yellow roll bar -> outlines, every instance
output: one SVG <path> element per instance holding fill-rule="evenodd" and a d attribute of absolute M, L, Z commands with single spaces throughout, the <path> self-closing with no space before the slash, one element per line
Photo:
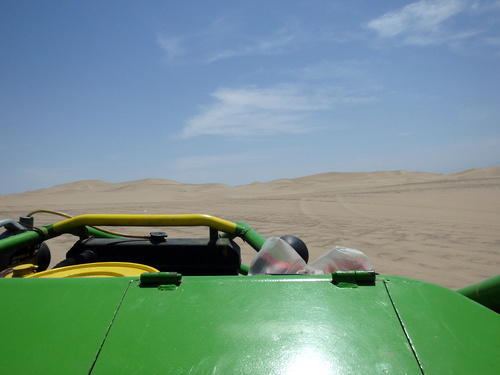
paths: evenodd
<path fill-rule="evenodd" d="M 158 215 L 133 215 L 111 214 L 88 214 L 81 215 L 59 222 L 53 224 L 51 230 L 58 234 L 67 233 L 79 227 L 86 226 L 204 226 L 216 229 L 223 232 L 231 234 L 235 234 L 237 229 L 237 224 L 229 221 L 212 216 L 203 214 Z"/>

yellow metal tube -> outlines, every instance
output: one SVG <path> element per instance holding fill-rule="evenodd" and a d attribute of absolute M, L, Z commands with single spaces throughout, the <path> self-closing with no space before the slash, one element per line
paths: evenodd
<path fill-rule="evenodd" d="M 209 215 L 201 214 L 161 215 L 132 215 L 110 214 L 88 214 L 78 216 L 53 224 L 51 229 L 57 234 L 61 234 L 70 232 L 74 229 L 85 226 L 204 226 L 216 229 L 231 234 L 235 234 L 238 224 Z"/>

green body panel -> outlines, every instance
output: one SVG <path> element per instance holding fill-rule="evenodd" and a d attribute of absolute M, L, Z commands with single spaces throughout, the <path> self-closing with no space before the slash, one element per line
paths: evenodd
<path fill-rule="evenodd" d="M 500 315 L 479 304 L 473 302 L 459 293 L 454 293 L 443 287 L 414 280 L 391 277 L 386 283 L 389 292 L 399 316 L 415 350 L 417 356 L 426 374 L 500 374 Z"/>
<path fill-rule="evenodd" d="M 10 374 L 84 374 L 88 373 L 121 301 L 128 287 L 129 281 L 122 278 L 50 279 L 13 279 L 0 279 L 1 316 L 0 323 L 0 365 L 1 373 Z"/>
<path fill-rule="evenodd" d="M 133 278 L 28 279 L 0 279 L 0 293 L 2 300 L 0 367 L 4 373 L 75 374 L 134 374 L 140 373 L 201 374 L 289 374 L 309 372 L 316 374 L 363 374 L 367 373 L 410 374 L 493 374 L 500 373 L 500 316 L 488 309 L 451 290 L 426 283 L 395 277 L 378 276 L 374 285 L 357 285 L 351 282 L 334 285 L 331 276 L 200 276 L 182 277 L 174 275 L 169 277 Z"/>
<path fill-rule="evenodd" d="M 213 374 L 288 374 L 309 371 L 315 374 L 328 374 L 343 373 L 354 374 L 375 372 L 400 373 L 421 373 L 382 284 L 364 288 L 338 288 L 331 283 L 331 277 L 314 278 L 269 276 L 265 277 L 185 277 L 177 289 L 140 288 L 138 282 L 129 289 L 94 369 L 94 374 L 126 373 Z"/>

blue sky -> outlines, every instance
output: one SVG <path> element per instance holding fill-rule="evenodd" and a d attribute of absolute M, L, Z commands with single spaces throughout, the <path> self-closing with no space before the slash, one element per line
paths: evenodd
<path fill-rule="evenodd" d="M 123 1 L 41 1 L 5 0 L 0 2 L 0 117 L 2 166 L 0 194 L 16 193 L 84 179 L 120 182 L 146 178 L 164 178 L 186 183 L 216 182 L 235 185 L 328 172 L 403 170 L 443 173 L 500 165 L 500 1 L 449 0 L 395 1 Z"/>

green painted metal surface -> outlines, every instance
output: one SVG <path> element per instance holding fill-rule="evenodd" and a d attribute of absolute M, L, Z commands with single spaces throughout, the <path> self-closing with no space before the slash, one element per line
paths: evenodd
<path fill-rule="evenodd" d="M 425 374 L 500 374 L 500 315 L 470 300 L 459 293 L 455 293 L 443 287 L 414 280 L 394 277 L 387 277 L 386 285 L 397 312 L 408 335 Z"/>
<path fill-rule="evenodd" d="M 465 287 L 456 291 L 467 297 L 481 304 L 498 313 L 500 313 L 500 275 L 487 279 L 475 284 Z"/>
<path fill-rule="evenodd" d="M 23 279 L 0 279 L 1 315 L 0 367 L 4 373 L 57 374 L 161 374 L 294 374 L 307 372 L 317 374 L 495 374 L 500 372 L 500 315 L 451 290 L 430 284 L 397 277 L 377 276 L 376 282 L 367 282 L 369 275 L 351 273 L 322 276 L 299 275 L 285 276 L 185 276 L 161 273 L 137 278 Z"/>
<path fill-rule="evenodd" d="M 0 374 L 87 374 L 91 367 L 122 298 L 129 284 L 129 280 L 122 278 L 109 278 L 105 279 L 88 278 L 84 279 L 0 279 Z"/>
<path fill-rule="evenodd" d="M 406 373 L 419 374 L 420 370 L 389 299 L 384 285 L 354 288 L 340 288 L 332 284 L 331 277 L 310 277 L 271 276 L 265 277 L 185 277 L 175 290 L 163 290 L 156 287 L 142 287 L 135 282 L 128 291 L 94 368 L 93 374 L 126 373 L 213 374 L 288 374 L 310 372 L 316 374 Z"/>

